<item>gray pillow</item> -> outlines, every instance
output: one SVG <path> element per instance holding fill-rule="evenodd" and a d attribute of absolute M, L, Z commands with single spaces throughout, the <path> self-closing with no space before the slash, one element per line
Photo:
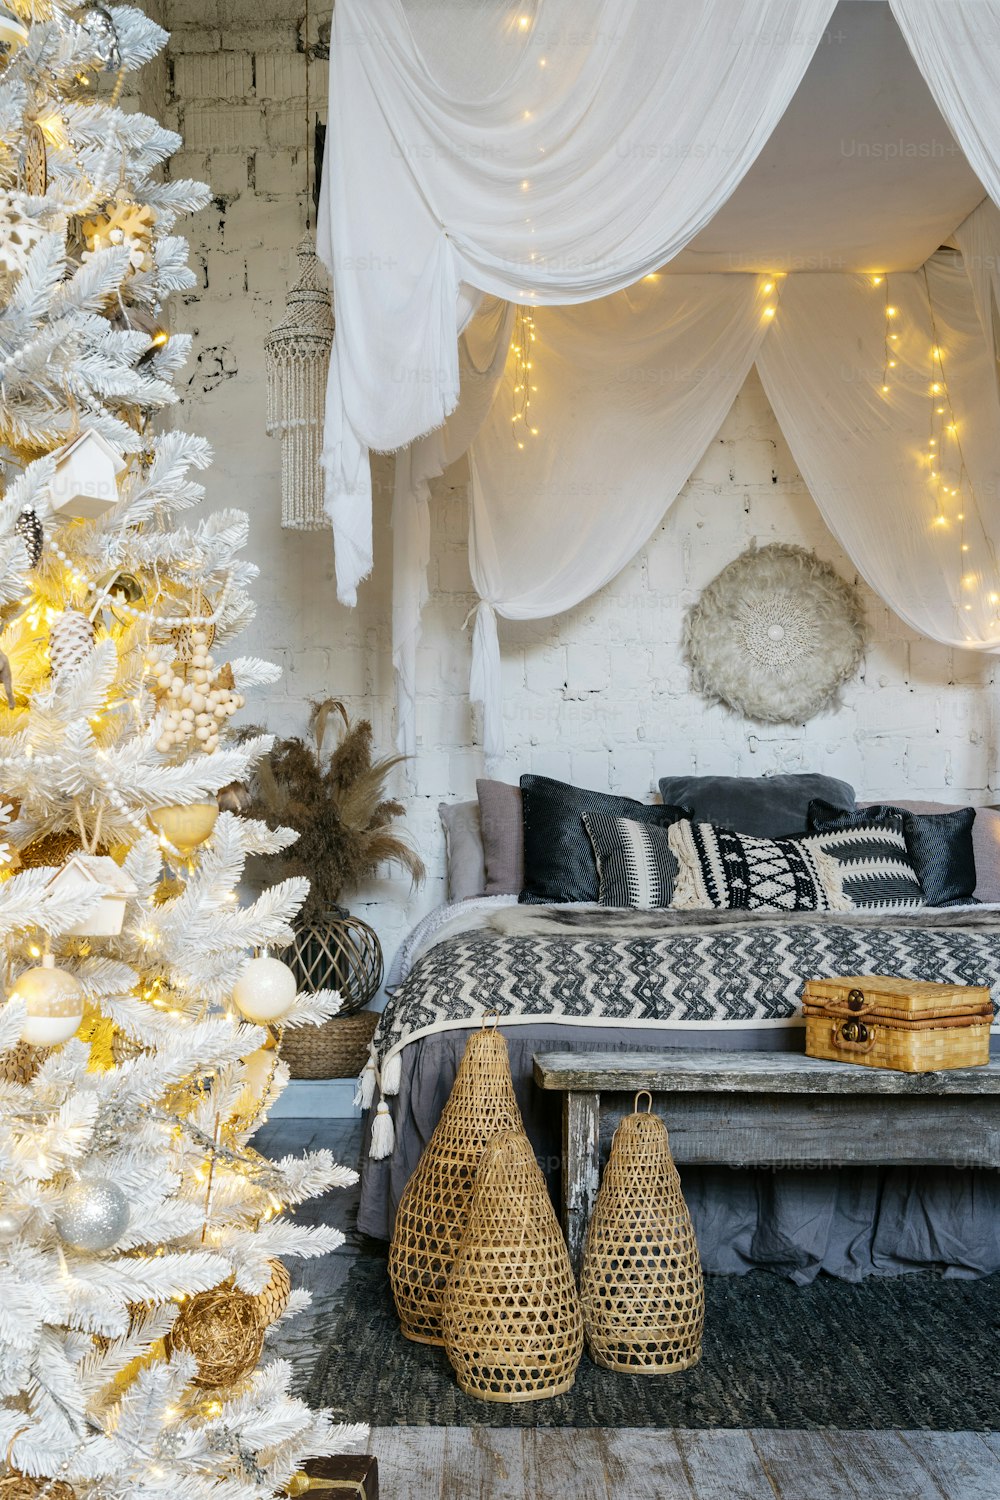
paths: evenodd
<path fill-rule="evenodd" d="M 519 787 L 493 780 L 480 779 L 476 782 L 485 860 L 485 891 L 487 895 L 519 894 L 524 884 L 524 829 L 521 791 Z"/>
<path fill-rule="evenodd" d="M 689 808 L 692 821 L 709 823 L 738 832 L 765 838 L 780 838 L 808 832 L 808 803 L 819 798 L 844 811 L 853 811 L 856 805 L 854 788 L 845 782 L 818 774 L 797 773 L 759 777 L 705 776 L 670 776 L 659 779 L 659 789 L 663 802 Z"/>
<path fill-rule="evenodd" d="M 438 810 L 445 836 L 447 887 L 448 900 L 458 901 L 485 894 L 486 880 L 484 849 L 480 826 L 480 812 L 478 800 L 459 803 L 441 803 Z"/>

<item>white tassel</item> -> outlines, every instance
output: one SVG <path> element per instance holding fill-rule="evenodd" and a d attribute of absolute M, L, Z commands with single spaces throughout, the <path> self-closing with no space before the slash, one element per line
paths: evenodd
<path fill-rule="evenodd" d="M 381 1160 L 391 1156 L 395 1144 L 394 1129 L 388 1106 L 382 1098 L 378 1104 L 372 1130 L 369 1157 L 373 1160 Z"/>
<path fill-rule="evenodd" d="M 376 1073 L 374 1061 L 369 1058 L 358 1079 L 353 1101 L 355 1108 L 359 1106 L 364 1110 L 369 1109 L 373 1103 L 376 1080 Z"/>
<path fill-rule="evenodd" d="M 401 1051 L 393 1054 L 384 1065 L 381 1078 L 382 1086 L 383 1095 L 398 1095 L 401 1085 Z"/>

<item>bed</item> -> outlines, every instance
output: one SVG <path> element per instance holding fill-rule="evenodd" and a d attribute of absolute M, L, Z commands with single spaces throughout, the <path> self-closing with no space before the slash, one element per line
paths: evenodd
<path fill-rule="evenodd" d="M 508 1043 L 517 1098 L 538 1158 L 554 1189 L 559 1180 L 559 1104 L 533 1086 L 532 1054 L 545 1047 L 630 1050 L 676 1046 L 715 1049 L 803 1049 L 799 997 L 805 977 L 884 971 L 911 978 L 987 985 L 1000 996 L 1000 906 L 868 912 L 625 911 L 591 906 L 519 906 L 513 897 L 467 900 L 435 911 L 406 939 L 390 979 L 391 994 L 373 1043 L 382 1090 L 393 1116 L 395 1142 L 389 1157 L 376 1161 L 364 1152 L 359 1230 L 388 1239 L 399 1198 L 441 1113 L 471 1029 L 494 1009 Z M 951 1275 L 985 1275 L 1000 1268 L 1000 1174 L 955 1168 L 761 1172 L 689 1168 L 682 1175 L 707 1271 L 729 1275 L 762 1266 L 806 1283 L 822 1272 L 852 1279 L 934 1266 Z"/>

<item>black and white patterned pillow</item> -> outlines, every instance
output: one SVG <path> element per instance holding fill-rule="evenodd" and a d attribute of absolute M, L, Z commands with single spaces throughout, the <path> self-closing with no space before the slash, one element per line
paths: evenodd
<path fill-rule="evenodd" d="M 851 906 L 869 910 L 919 907 L 926 904 L 923 890 L 907 845 L 901 814 L 897 819 L 885 817 L 866 822 L 856 813 L 837 820 L 838 826 L 828 826 L 809 835 L 806 842 L 817 844 L 839 867 L 843 891 Z"/>
<path fill-rule="evenodd" d="M 852 905 L 842 892 L 838 862 L 827 855 L 817 838 L 801 837 L 772 840 L 738 833 L 710 824 L 684 821 L 674 824 L 668 831 L 670 847 L 678 859 L 679 869 L 673 903 L 675 907 L 794 911 L 803 910 L 844 910 Z"/>
<path fill-rule="evenodd" d="M 671 905 L 678 868 L 678 860 L 670 848 L 667 828 L 597 812 L 583 812 L 582 818 L 593 847 L 599 879 L 599 904 L 603 906 L 643 909 L 665 908 Z"/>

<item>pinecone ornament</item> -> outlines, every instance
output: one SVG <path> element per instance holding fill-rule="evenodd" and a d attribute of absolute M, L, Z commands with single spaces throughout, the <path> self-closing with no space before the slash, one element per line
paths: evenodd
<path fill-rule="evenodd" d="M 33 508 L 29 507 L 20 513 L 15 522 L 15 531 L 24 543 L 30 566 L 35 567 L 41 559 L 44 542 L 44 533 L 41 521 Z"/>
<path fill-rule="evenodd" d="M 281 1317 L 287 1307 L 291 1292 L 291 1280 L 289 1272 L 282 1262 L 276 1259 L 271 1261 L 272 1275 L 267 1285 L 256 1298 L 262 1319 L 266 1324 L 270 1325 Z"/>
<path fill-rule="evenodd" d="M 93 626 L 86 616 L 78 610 L 68 609 L 57 616 L 51 626 L 49 640 L 49 657 L 52 676 L 57 679 L 65 672 L 76 669 L 88 658 L 93 649 L 94 641 Z"/>

